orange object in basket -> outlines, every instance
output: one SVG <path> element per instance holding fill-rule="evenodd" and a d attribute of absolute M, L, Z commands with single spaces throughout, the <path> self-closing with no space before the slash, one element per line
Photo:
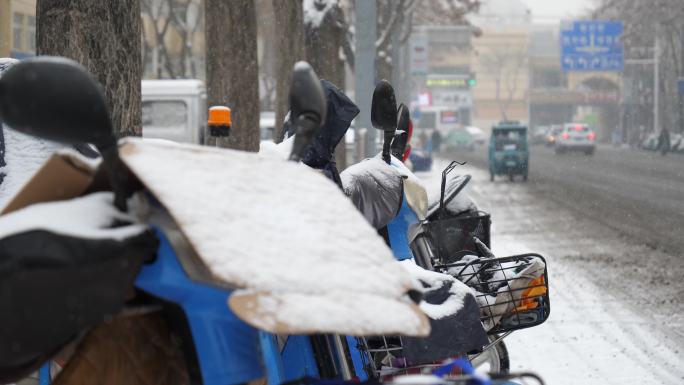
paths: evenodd
<path fill-rule="evenodd" d="M 547 290 L 545 284 L 544 275 L 536 279 L 532 280 L 529 284 L 527 289 L 522 293 L 521 300 L 521 304 L 515 308 L 515 312 L 521 312 L 534 309 L 539 305 L 538 301 L 536 299 L 546 294 Z"/>
<path fill-rule="evenodd" d="M 208 124 L 210 125 L 231 126 L 231 112 L 230 108 L 223 106 L 212 106 L 209 110 Z"/>

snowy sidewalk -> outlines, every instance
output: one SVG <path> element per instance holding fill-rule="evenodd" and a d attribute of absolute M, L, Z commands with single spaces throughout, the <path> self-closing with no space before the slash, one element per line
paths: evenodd
<path fill-rule="evenodd" d="M 506 339 L 511 358 L 512 370 L 532 370 L 539 373 L 550 384 L 620 384 L 684 384 L 684 364 L 679 346 L 655 328 L 652 321 L 630 310 L 603 290 L 590 282 L 570 266 L 549 258 L 549 272 L 551 304 L 551 315 L 546 323 L 537 327 L 516 332 Z"/>
<path fill-rule="evenodd" d="M 630 247 L 624 240 L 608 231 L 598 231 L 592 223 L 583 223 L 582 219 L 550 202 L 534 197 L 525 184 L 500 181 L 490 183 L 486 171 L 467 166 L 457 168 L 456 172 L 474 175 L 467 190 L 481 207 L 492 214 L 492 246 L 496 255 L 503 256 L 536 251 L 546 257 L 549 270 L 551 313 L 549 320 L 543 325 L 515 332 L 506 339 L 511 359 L 511 369 L 517 371 L 533 371 L 541 375 L 549 385 L 575 384 L 620 384 L 684 384 L 684 354 L 681 337 L 673 333 L 649 312 L 649 302 L 640 307 L 644 297 L 652 294 L 641 289 L 645 284 L 615 286 L 617 272 L 609 271 L 611 263 L 597 264 L 595 259 L 609 257 Z M 442 160 L 437 160 L 433 172 L 419 174 L 429 190 L 439 189 L 441 169 L 447 164 Z M 632 296 L 624 287 L 632 287 L 639 297 Z M 676 317 L 673 313 L 668 322 L 672 323 Z"/>

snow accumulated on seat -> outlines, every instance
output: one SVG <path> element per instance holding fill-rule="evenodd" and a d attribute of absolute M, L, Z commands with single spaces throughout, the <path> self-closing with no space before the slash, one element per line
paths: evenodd
<path fill-rule="evenodd" d="M 152 143 L 130 138 L 121 148 L 122 160 L 168 211 L 217 282 L 244 289 L 232 295 L 231 307 L 240 317 L 254 326 L 277 332 L 328 332 L 354 335 L 392 333 L 423 336 L 429 329 L 427 319 L 406 294 L 416 288 L 416 284 L 402 267 L 395 263 L 390 250 L 338 187 L 316 171 L 304 165 L 253 153 L 180 144 Z M 393 317 L 383 317 L 377 310 L 391 308 Z"/>

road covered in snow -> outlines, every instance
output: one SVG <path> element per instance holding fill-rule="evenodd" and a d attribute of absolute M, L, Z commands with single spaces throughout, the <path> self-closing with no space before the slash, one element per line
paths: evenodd
<path fill-rule="evenodd" d="M 492 215 L 492 247 L 498 257 L 536 251 L 546 257 L 549 271 L 551 310 L 550 318 L 545 324 L 513 333 L 506 340 L 510 354 L 512 371 L 531 370 L 540 374 L 550 384 L 684 384 L 684 320 L 682 298 L 681 256 L 648 247 L 638 238 L 613 229 L 567 205 L 561 205 L 532 182 L 527 184 L 502 180 L 492 183 L 481 162 L 472 162 L 456 171 L 473 175 L 467 191 L 483 209 Z M 439 189 L 441 169 L 447 164 L 447 159 L 437 159 L 432 173 L 419 173 L 429 190 Z"/>

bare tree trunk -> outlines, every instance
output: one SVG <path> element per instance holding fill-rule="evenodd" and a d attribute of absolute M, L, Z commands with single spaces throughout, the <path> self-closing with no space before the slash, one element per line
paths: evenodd
<path fill-rule="evenodd" d="M 180 35 L 181 43 L 181 47 L 177 65 L 178 69 L 177 74 L 179 78 L 195 77 L 195 70 L 192 64 L 193 55 L 192 42 L 199 21 L 197 18 L 191 19 L 191 9 L 198 5 L 191 0 L 184 0 L 180 2 L 177 0 L 167 0 L 167 5 L 170 11 L 168 18 L 176 31 Z"/>
<path fill-rule="evenodd" d="M 497 104 L 499 107 L 501 115 L 501 119 L 504 120 L 508 120 L 506 110 L 506 106 L 505 108 L 504 103 L 501 97 L 501 85 L 502 79 L 498 76 L 495 81 L 496 86 L 496 90 L 495 95 Z"/>
<path fill-rule="evenodd" d="M 232 125 L 230 137 L 217 139 L 217 146 L 252 151 L 259 151 L 259 104 L 256 14 L 253 0 L 206 0 L 206 33 L 207 93 L 209 105 L 228 105 L 232 111 Z"/>
<path fill-rule="evenodd" d="M 276 38 L 275 17 L 272 0 L 255 0 L 257 16 L 259 43 L 259 55 L 258 60 L 259 64 L 260 92 L 260 107 L 262 111 L 274 111 L 275 93 L 276 63 L 276 58 L 279 54 L 275 47 L 276 43 Z"/>
<path fill-rule="evenodd" d="M 305 59 L 304 54 L 304 31 L 302 9 L 302 0 L 273 0 L 273 5 L 275 17 L 275 29 L 276 33 L 275 50 L 277 52 L 275 65 L 276 81 L 276 131 L 274 134 L 276 142 L 282 141 L 283 136 L 282 127 L 282 123 L 286 114 L 289 109 L 289 101 L 288 101 L 290 78 L 293 66 L 297 61 Z"/>
<path fill-rule="evenodd" d="M 333 9 L 327 13 L 319 28 L 312 28 L 307 25 L 305 37 L 306 55 L 307 59 L 318 75 L 322 79 L 327 79 L 339 87 L 344 87 L 344 63 L 339 54 L 340 48 L 343 44 L 342 39 L 346 39 L 346 31 L 342 29 L 338 21 L 341 16 L 341 10 L 337 9 Z"/>
<path fill-rule="evenodd" d="M 140 7 L 139 0 L 98 1 L 84 0 L 38 0 L 36 12 L 37 40 L 37 51 L 39 55 L 52 55 L 69 57 L 84 65 L 104 87 L 106 97 L 111 113 L 114 130 L 118 137 L 141 134 L 141 29 Z"/>
<path fill-rule="evenodd" d="M 144 77 L 144 75 L 147 63 L 149 59 L 151 47 L 148 43 L 144 25 L 141 24 L 141 47 L 142 51 L 141 56 L 141 71 Z"/>

